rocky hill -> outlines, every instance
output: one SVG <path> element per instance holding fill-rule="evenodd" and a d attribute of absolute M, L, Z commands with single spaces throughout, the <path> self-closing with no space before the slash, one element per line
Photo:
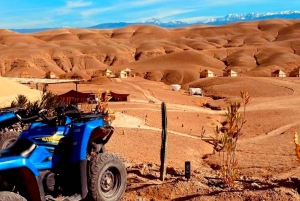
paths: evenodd
<path fill-rule="evenodd" d="M 240 76 L 270 76 L 272 72 L 278 69 L 282 70 L 288 74 L 300 67 L 300 34 L 299 30 L 300 20 L 267 20 L 263 21 L 234 23 L 222 26 L 209 26 L 199 25 L 182 28 L 169 29 L 151 25 L 134 25 L 118 29 L 63 29 L 51 30 L 30 34 L 22 34 L 6 30 L 0 30 L 0 75 L 5 76 L 18 76 L 24 71 L 28 71 L 31 77 L 44 77 L 47 71 L 53 71 L 56 75 L 68 77 L 77 76 L 88 79 L 99 74 L 100 70 L 109 69 L 114 71 L 127 68 L 131 68 L 136 75 L 145 76 L 149 79 L 157 81 L 163 81 L 167 83 L 176 82 L 180 84 L 192 82 L 199 78 L 199 72 L 205 69 L 213 70 L 216 75 L 222 75 L 223 70 L 232 69 L 238 72 Z"/>

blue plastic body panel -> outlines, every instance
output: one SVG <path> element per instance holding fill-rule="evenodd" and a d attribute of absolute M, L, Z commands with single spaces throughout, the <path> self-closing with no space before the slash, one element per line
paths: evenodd
<path fill-rule="evenodd" d="M 98 127 L 102 127 L 104 126 L 104 122 L 103 119 L 96 119 L 83 123 L 75 123 L 73 126 L 73 136 L 72 141 L 73 139 L 72 148 L 72 163 L 86 159 L 88 142 L 91 134 L 94 129 Z"/>
<path fill-rule="evenodd" d="M 19 139 L 29 140 L 30 141 L 37 145 L 33 151 L 31 151 L 27 157 L 21 156 L 0 157 L 0 171 L 2 170 L 23 167 L 28 167 L 36 176 L 40 176 L 39 171 L 48 170 L 59 167 L 64 162 L 76 163 L 85 159 L 86 158 L 88 142 L 92 132 L 95 128 L 104 126 L 104 120 L 100 118 L 84 122 L 74 122 L 69 118 L 67 116 L 66 125 L 62 126 L 50 126 L 44 122 L 35 122 L 31 124 L 27 130 L 25 130 L 20 134 Z"/>
<path fill-rule="evenodd" d="M 10 120 L 8 119 L 12 119 L 16 117 L 14 112 L 10 111 L 11 112 L 4 112 L 0 113 L 0 122 Z"/>
<path fill-rule="evenodd" d="M 26 167 L 30 169 L 33 173 L 36 176 L 40 176 L 40 175 L 39 171 L 35 168 L 34 164 L 33 164 L 27 159 L 21 156 L 14 156 L 10 157 L 0 158 L 0 171 L 3 170 L 11 169 L 15 168 Z"/>
<path fill-rule="evenodd" d="M 3 112 L 4 111 L 0 112 L 0 129 L 3 129 L 7 127 L 11 126 L 19 121 L 17 117 L 13 111 L 5 111 Z"/>

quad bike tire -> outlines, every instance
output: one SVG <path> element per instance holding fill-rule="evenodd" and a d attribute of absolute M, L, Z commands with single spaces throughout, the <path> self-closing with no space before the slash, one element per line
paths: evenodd
<path fill-rule="evenodd" d="M 4 191 L 0 192 L 0 201 L 26 201 L 26 199 L 20 195 L 12 192 L 7 191 Z"/>
<path fill-rule="evenodd" d="M 115 201 L 120 200 L 124 193 L 126 188 L 127 177 L 127 173 L 126 168 L 124 164 L 116 155 L 108 153 L 101 153 L 91 158 L 89 169 L 89 176 L 88 180 L 89 184 L 89 194 L 92 200 L 99 201 Z"/>
<path fill-rule="evenodd" d="M 13 144 L 18 138 L 20 133 L 18 132 L 13 131 L 9 131 L 7 132 L 1 133 L 0 136 L 0 149 L 4 149 L 7 148 Z"/>

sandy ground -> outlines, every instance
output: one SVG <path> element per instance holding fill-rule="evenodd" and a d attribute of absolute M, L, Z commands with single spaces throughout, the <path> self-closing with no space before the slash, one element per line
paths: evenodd
<path fill-rule="evenodd" d="M 80 85 L 79 90 L 83 91 L 107 88 L 132 94 L 131 102 L 109 102 L 109 107 L 116 112 L 116 119 L 112 124 L 116 129 L 115 133 L 107 146 L 107 150 L 119 154 L 126 163 L 128 170 L 128 185 L 124 200 L 137 200 L 138 198 L 146 200 L 299 200 L 300 196 L 296 193 L 300 183 L 300 163 L 295 155 L 293 138 L 294 132 L 299 132 L 300 128 L 299 111 L 300 92 L 300 81 L 293 78 L 243 78 L 243 85 L 232 83 L 232 87 L 236 91 L 224 91 L 225 85 L 213 86 L 221 89 L 214 89 L 215 95 L 225 97 L 221 100 L 214 100 L 209 97 L 191 97 L 184 90 L 174 91 L 167 85 L 138 78 L 123 79 L 119 82 L 112 82 L 108 85 Z M 240 174 L 240 180 L 234 189 L 224 189 L 220 187 L 219 178 L 217 168 L 220 164 L 220 154 L 214 153 L 211 145 L 201 140 L 200 135 L 204 129 L 206 136 L 213 136 L 213 129 L 224 118 L 225 110 L 212 110 L 201 105 L 206 102 L 222 106 L 231 100 L 239 100 L 239 93 L 241 89 L 245 90 L 249 89 L 251 98 L 246 114 L 247 122 L 242 131 L 242 135 L 238 143 L 237 155 Z M 160 153 L 161 140 L 161 100 L 167 104 L 168 126 L 168 137 L 167 178 L 163 183 L 159 179 Z M 187 181 L 184 177 L 184 161 L 191 161 L 192 178 Z M 50 87 L 51 90 L 60 92 L 75 87 L 69 84 L 64 87 Z M 274 86 L 274 90 L 270 91 L 268 85 Z M 278 93 L 282 90 L 288 90 L 284 93 Z"/>
<path fill-rule="evenodd" d="M 29 101 L 33 101 L 40 100 L 42 96 L 42 95 L 41 91 L 36 90 L 29 87 L 15 82 L 7 78 L 3 77 L 0 76 L 0 84 L 1 88 L 0 93 L 0 108 L 7 107 L 9 107 L 10 106 L 12 101 L 16 100 L 17 96 L 20 95 L 26 95 Z"/>

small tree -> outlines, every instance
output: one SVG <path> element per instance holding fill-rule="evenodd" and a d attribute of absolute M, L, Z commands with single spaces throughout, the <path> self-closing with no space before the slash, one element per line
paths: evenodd
<path fill-rule="evenodd" d="M 24 108 L 27 104 L 29 102 L 28 98 L 24 95 L 19 94 L 18 96 L 17 94 L 16 100 L 12 101 L 11 103 L 11 107 L 19 107 Z"/>
<path fill-rule="evenodd" d="M 44 91 L 42 95 L 42 97 L 40 101 L 39 102 L 39 108 L 47 109 L 48 111 L 48 115 L 52 116 L 54 113 L 56 108 L 62 103 L 58 98 L 58 96 L 50 91 Z"/>
<path fill-rule="evenodd" d="M 108 113 L 108 103 L 111 98 L 108 94 L 110 93 L 110 89 L 109 91 L 108 89 L 104 92 L 103 93 L 101 89 L 99 89 L 97 95 L 98 101 L 97 105 L 99 112 L 104 113 Z"/>
<path fill-rule="evenodd" d="M 111 96 L 109 96 L 110 90 L 108 89 L 104 92 L 103 93 L 101 89 L 99 89 L 97 95 L 98 100 L 97 107 L 98 111 L 104 114 L 105 114 L 105 120 L 111 123 L 114 119 L 115 121 L 115 112 L 111 112 L 109 108 L 108 107 L 108 103 L 111 98 Z"/>
<path fill-rule="evenodd" d="M 237 143 L 242 130 L 243 126 L 246 122 L 245 118 L 246 112 L 246 106 L 250 99 L 250 97 L 247 92 L 241 91 L 241 97 L 243 101 L 243 114 L 239 112 L 240 106 L 241 108 L 241 103 L 237 102 L 232 102 L 228 104 L 226 115 L 225 113 L 226 120 L 222 123 L 222 127 L 216 127 L 215 130 L 216 137 L 215 144 L 215 149 L 218 151 L 222 151 L 221 158 L 222 156 L 222 162 L 221 166 L 220 173 L 223 179 L 224 184 L 229 186 L 233 186 L 238 176 L 238 162 L 236 156 Z"/>
<path fill-rule="evenodd" d="M 300 146 L 298 138 L 298 136 L 297 132 L 295 132 L 294 137 L 294 142 L 296 146 L 295 149 L 297 158 L 300 159 Z"/>
<path fill-rule="evenodd" d="M 15 100 L 11 102 L 11 107 L 20 107 L 24 109 L 29 113 L 32 114 L 38 112 L 41 108 L 43 109 L 47 109 L 49 115 L 53 115 L 54 111 L 57 106 L 62 103 L 59 100 L 57 95 L 49 91 L 43 91 L 41 98 L 41 99 L 36 101 L 30 102 L 26 96 L 24 95 L 18 95 Z"/>

